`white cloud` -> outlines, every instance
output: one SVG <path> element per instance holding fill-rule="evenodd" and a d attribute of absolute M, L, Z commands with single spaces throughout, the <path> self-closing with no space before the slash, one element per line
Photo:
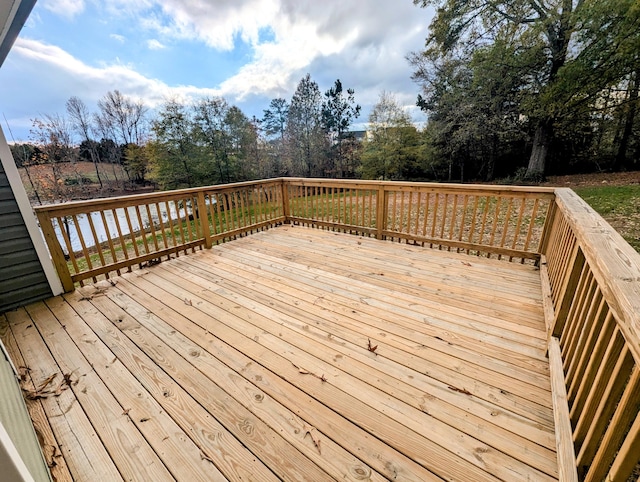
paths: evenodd
<path fill-rule="evenodd" d="M 42 0 L 43 7 L 61 16 L 71 19 L 83 12 L 85 5 L 85 0 Z"/>
<path fill-rule="evenodd" d="M 159 49 L 166 45 L 206 46 L 232 59 L 239 40 L 243 43 L 244 65 L 218 82 L 217 88 L 207 89 L 187 85 L 173 86 L 136 70 L 144 68 L 160 77 L 163 68 L 141 60 L 139 68 L 126 63 L 131 58 L 124 50 L 110 54 L 112 59 L 120 55 L 126 62 L 114 61 L 97 66 L 98 59 L 83 56 L 78 49 L 74 56 L 55 46 L 22 38 L 17 43 L 10 57 L 36 60 L 29 68 L 34 79 L 46 72 L 47 83 L 38 85 L 43 104 L 49 102 L 49 98 L 62 97 L 61 104 L 71 95 L 77 95 L 89 102 L 97 100 L 109 90 L 118 89 L 127 94 L 141 97 L 150 105 L 158 105 L 166 96 L 176 96 L 188 99 L 204 95 L 224 95 L 230 102 L 237 103 L 257 114 L 275 97 L 290 98 L 298 81 L 308 72 L 323 90 L 329 88 L 335 79 L 340 78 L 344 86 L 356 89 L 356 101 L 364 107 L 359 122 L 365 123 L 370 107 L 375 104 L 382 89 L 394 93 L 399 101 L 419 115 L 414 105 L 418 88 L 410 81 L 411 69 L 405 57 L 409 52 L 423 48 L 432 11 L 415 7 L 409 0 L 240 0 L 91 0 L 87 5 L 85 16 L 94 7 L 106 25 L 118 25 L 118 34 L 110 34 L 111 39 L 131 45 L 138 35 L 152 39 L 140 44 L 151 49 Z M 85 8 L 84 0 L 41 0 L 45 8 L 75 16 Z M 218 54 L 214 53 L 208 58 L 205 51 L 201 66 L 219 73 L 215 64 Z"/>
<path fill-rule="evenodd" d="M 118 89 L 124 93 L 141 99 L 152 108 L 158 106 L 168 97 L 178 97 L 186 100 L 203 96 L 219 96 L 221 91 L 186 85 L 178 86 L 170 86 L 160 80 L 148 78 L 137 72 L 130 65 L 114 64 L 95 67 L 86 64 L 58 47 L 30 39 L 18 38 L 14 46 L 15 53 L 25 59 L 33 60 L 32 64 L 41 72 L 46 72 L 48 83 L 39 90 L 46 92 L 47 88 L 52 89 L 61 103 L 73 95 L 77 96 L 89 102 L 95 102 L 108 91 Z"/>
<path fill-rule="evenodd" d="M 151 39 L 147 41 L 147 47 L 151 50 L 161 50 L 166 48 L 166 46 L 156 39 Z"/>

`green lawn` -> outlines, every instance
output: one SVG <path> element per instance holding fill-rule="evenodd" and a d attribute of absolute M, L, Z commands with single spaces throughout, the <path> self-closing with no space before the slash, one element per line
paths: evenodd
<path fill-rule="evenodd" d="M 633 185 L 621 186 L 605 186 L 577 187 L 573 189 L 615 228 L 636 250 L 640 252 L 640 185 Z"/>

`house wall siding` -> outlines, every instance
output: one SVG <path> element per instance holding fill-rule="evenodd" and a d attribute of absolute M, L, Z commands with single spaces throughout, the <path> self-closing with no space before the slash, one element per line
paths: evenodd
<path fill-rule="evenodd" d="M 0 227 L 1 231 L 0 240 L 0 313 L 52 296 L 52 292 L 32 241 L 30 237 L 3 166 L 0 162 Z"/>

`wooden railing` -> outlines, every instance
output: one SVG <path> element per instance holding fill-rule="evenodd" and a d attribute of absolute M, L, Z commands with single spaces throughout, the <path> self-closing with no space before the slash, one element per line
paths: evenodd
<path fill-rule="evenodd" d="M 568 415 L 564 434 L 560 422 L 555 423 L 557 434 L 566 447 L 574 450 L 565 464 L 573 463 L 580 481 L 626 481 L 640 458 L 640 279 L 640 255 L 591 208 L 570 189 L 557 189 L 554 206 L 542 248 L 542 280 L 546 292 L 550 361 L 552 366 L 557 363 L 564 377 Z"/>
<path fill-rule="evenodd" d="M 246 233 L 283 222 L 282 181 L 274 180 L 217 186 L 43 206 L 35 209 L 55 266 L 66 291 L 72 291 L 75 283 L 81 284 L 88 279 L 96 280 L 147 263 L 154 263 L 166 258 L 201 249 Z"/>
<path fill-rule="evenodd" d="M 55 264 L 66 290 L 73 290 L 74 284 L 169 257 L 210 246 L 244 234 L 286 222 L 406 242 L 514 262 L 540 264 L 547 324 L 558 452 L 561 480 L 626 480 L 640 458 L 640 256 L 603 220 L 572 191 L 566 189 L 287 178 L 41 207 L 35 208 Z"/>
<path fill-rule="evenodd" d="M 554 196 L 553 189 L 540 188 L 367 181 L 342 181 L 318 179 L 287 179 L 285 183 L 289 206 L 287 217 L 291 222 L 375 236 L 380 239 L 401 240 L 439 248 L 519 261 L 539 259 L 541 235 Z"/>

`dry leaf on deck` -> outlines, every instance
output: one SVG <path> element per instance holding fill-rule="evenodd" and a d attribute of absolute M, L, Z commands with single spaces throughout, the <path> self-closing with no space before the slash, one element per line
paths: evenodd
<path fill-rule="evenodd" d="M 448 388 L 459 393 L 461 393 L 467 395 L 472 395 L 469 391 L 463 388 L 461 389 L 456 387 L 450 386 L 448 386 Z"/>
<path fill-rule="evenodd" d="M 309 434 L 314 444 L 318 450 L 319 453 L 321 453 L 321 446 L 320 448 L 321 440 L 317 434 L 317 430 L 315 427 L 308 425 L 305 424 L 303 428 L 305 438 L 307 433 Z"/>
<path fill-rule="evenodd" d="M 378 347 L 378 345 L 372 346 L 371 343 L 370 339 L 368 339 L 368 345 L 367 347 L 368 351 L 369 351 L 376 354 L 377 355 L 376 351 Z"/>

